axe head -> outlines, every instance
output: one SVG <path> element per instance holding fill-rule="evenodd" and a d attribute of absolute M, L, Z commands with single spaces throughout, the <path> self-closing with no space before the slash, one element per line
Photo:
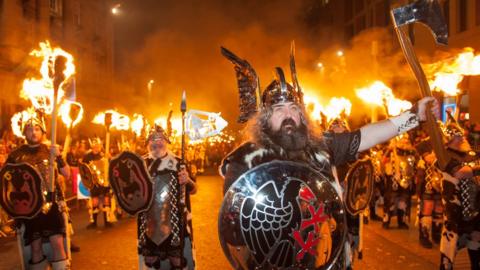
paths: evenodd
<path fill-rule="evenodd" d="M 430 29 L 434 36 L 437 43 L 447 45 L 448 41 L 448 29 L 443 16 L 438 0 L 418 0 L 413 3 L 393 9 L 392 8 L 391 14 L 395 27 L 397 28 L 401 26 L 417 22 L 423 23 L 425 25 Z"/>

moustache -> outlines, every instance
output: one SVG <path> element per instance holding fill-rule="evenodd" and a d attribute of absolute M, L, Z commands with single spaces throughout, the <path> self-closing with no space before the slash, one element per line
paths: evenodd
<path fill-rule="evenodd" d="M 283 120 L 281 124 L 281 129 L 286 129 L 288 125 L 292 126 L 287 128 L 294 130 L 298 129 L 297 128 L 297 126 L 295 122 L 292 118 L 288 118 L 284 120 Z"/>

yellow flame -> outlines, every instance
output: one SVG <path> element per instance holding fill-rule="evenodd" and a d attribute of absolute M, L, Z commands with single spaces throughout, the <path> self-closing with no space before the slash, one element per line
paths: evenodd
<path fill-rule="evenodd" d="M 349 116 L 351 112 L 352 104 L 349 100 L 343 97 L 337 98 L 339 97 L 333 97 L 325 107 L 325 108 L 323 112 L 327 117 L 328 122 L 329 121 L 340 116 L 343 112 L 346 116 Z"/>
<path fill-rule="evenodd" d="M 182 119 L 180 118 L 173 118 L 172 116 L 171 120 L 172 128 L 172 136 L 181 135 L 182 129 Z M 165 130 L 167 130 L 167 118 L 163 116 L 159 116 L 161 117 L 157 117 L 154 121 L 155 124 L 159 125 Z"/>
<path fill-rule="evenodd" d="M 464 48 L 463 52 L 448 60 L 443 60 L 433 64 L 426 66 L 426 72 L 434 75 L 430 75 L 429 83 L 432 90 L 437 91 L 441 91 L 450 96 L 454 96 L 460 93 L 461 91 L 458 87 L 458 85 L 463 79 L 465 75 L 480 75 L 480 55 L 475 55 L 473 48 Z"/>
<path fill-rule="evenodd" d="M 321 121 L 321 114 L 323 114 L 328 118 L 325 120 L 329 121 L 339 116 L 343 112 L 348 116 L 351 112 L 352 104 L 349 100 L 343 97 L 332 97 L 326 105 L 322 105 L 317 97 L 307 93 L 304 97 L 304 102 L 306 110 L 309 115 L 311 119 Z"/>
<path fill-rule="evenodd" d="M 75 67 L 73 63 L 73 56 L 60 48 L 51 48 L 49 41 L 45 42 L 40 42 L 39 45 L 40 49 L 31 51 L 30 55 L 37 57 L 43 58 L 40 70 L 41 78 L 28 78 L 24 80 L 22 89 L 20 95 L 22 98 L 31 100 L 32 104 L 35 109 L 43 110 L 45 113 L 50 114 L 53 106 L 53 86 L 52 79 L 49 74 L 49 69 L 53 69 L 53 64 L 57 56 L 63 56 L 67 59 L 66 68 L 64 71 L 65 81 L 71 77 L 75 72 Z M 60 84 L 57 103 L 63 98 L 65 92 Z"/>
<path fill-rule="evenodd" d="M 16 113 L 12 116 L 11 121 L 11 127 L 13 132 L 15 136 L 22 138 L 25 138 L 22 131 L 25 124 L 29 119 L 36 116 L 36 112 L 33 108 L 29 108 L 29 109 Z"/>
<path fill-rule="evenodd" d="M 131 126 L 131 130 L 138 136 L 140 136 L 144 127 L 144 119 L 143 115 L 139 114 L 134 114 L 133 119 L 130 124 Z"/>
<path fill-rule="evenodd" d="M 393 95 L 392 89 L 386 86 L 383 82 L 379 81 L 375 81 L 370 85 L 366 87 L 358 89 L 356 91 L 357 96 L 365 102 L 371 104 L 379 106 L 385 106 L 388 114 L 392 116 L 400 114 L 403 111 L 411 108 L 412 104 L 409 102 L 404 100 L 398 99 Z"/>
<path fill-rule="evenodd" d="M 316 120 L 320 121 L 321 119 L 321 112 L 324 111 L 323 105 L 320 103 L 318 98 L 310 94 L 305 94 L 304 97 L 304 102 L 306 110 L 312 120 Z"/>
<path fill-rule="evenodd" d="M 72 101 L 64 101 L 60 107 L 59 110 L 59 114 L 61 117 L 63 123 L 68 127 L 73 127 L 75 126 L 82 120 L 84 111 L 83 107 L 80 103 Z M 79 107 L 79 111 L 77 116 L 75 119 L 71 119 L 70 111 L 71 111 L 72 106 L 77 106 Z"/>
<path fill-rule="evenodd" d="M 114 110 L 106 110 L 108 111 L 98 113 L 94 118 L 92 122 L 92 123 L 105 125 L 105 114 L 107 113 L 111 113 L 112 115 L 111 119 L 112 121 L 110 128 L 114 128 L 118 130 L 129 130 L 130 124 L 130 118 L 126 115 L 121 114 Z"/>

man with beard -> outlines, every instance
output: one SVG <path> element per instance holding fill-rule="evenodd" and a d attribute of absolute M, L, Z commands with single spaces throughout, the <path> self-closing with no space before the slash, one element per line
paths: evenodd
<path fill-rule="evenodd" d="M 196 185 L 186 168 L 182 163 L 181 159 L 174 155 L 168 148 L 170 140 L 161 126 L 155 125 L 148 136 L 147 141 L 148 154 L 144 156 L 144 159 L 154 182 L 154 199 L 152 204 L 148 210 L 140 214 L 138 218 L 138 254 L 143 261 L 141 269 L 160 269 L 194 269 L 192 242 L 191 212 L 190 195 L 196 193 Z M 175 221 L 172 214 L 174 205 L 170 205 L 173 203 L 170 185 L 174 185 L 177 178 L 180 186 L 184 187 L 185 193 L 181 195 L 180 206 L 179 212 L 182 217 L 180 219 L 181 224 L 173 224 Z M 174 244 L 173 239 L 173 226 L 179 226 L 182 244 Z"/>
<path fill-rule="evenodd" d="M 303 96 L 297 80 L 292 52 L 291 63 L 293 85 L 286 82 L 284 74 L 281 68 L 276 68 L 277 78 L 268 85 L 261 95 L 260 110 L 256 107 L 257 99 L 258 77 L 249 63 L 223 48 L 222 53 L 235 64 L 241 100 L 240 104 L 242 114 L 239 120 L 251 122 L 251 138 L 228 155 L 220 167 L 220 172 L 224 179 L 224 192 L 228 192 L 229 197 L 235 196 L 235 190 L 229 190 L 230 186 L 243 174 L 251 169 L 274 160 L 287 161 L 292 161 L 305 164 L 333 181 L 332 172 L 332 166 L 338 167 L 357 158 L 357 154 L 418 126 L 420 121 L 426 121 L 426 113 L 427 103 L 433 102 L 432 111 L 437 113 L 438 105 L 434 98 L 423 98 L 410 110 L 390 119 L 367 125 L 355 131 L 342 133 L 329 133 L 321 134 L 318 128 L 313 125 L 305 111 Z M 248 267 L 260 267 L 264 269 L 274 268 L 278 265 L 270 261 L 270 253 L 266 252 L 267 259 L 260 262 L 255 259 L 247 259 Z M 330 262 L 335 269 L 345 267 L 344 256 L 336 262 Z M 302 268 L 296 264 L 304 262 L 297 257 L 288 262 L 289 267 Z M 283 238 L 274 240 L 278 242 L 292 241 L 292 234 L 282 234 Z M 316 245 L 306 250 L 317 259 L 325 255 L 315 253 Z M 298 249 L 303 243 L 295 239 L 294 254 L 298 254 Z M 250 232 L 249 237 L 256 237 L 258 230 Z M 247 250 L 250 254 L 255 253 L 254 249 L 248 245 Z M 256 228 L 255 220 L 251 220 L 252 224 L 250 229 Z M 337 190 L 342 190 L 337 184 L 333 183 Z M 241 269 L 241 265 L 233 265 Z M 231 244 L 241 245 L 241 242 Z M 322 265 L 326 268 L 332 265 Z M 282 262 L 282 268 L 286 263 Z M 288 228 L 294 230 L 299 228 Z M 336 245 L 340 243 L 329 243 Z"/>
<path fill-rule="evenodd" d="M 55 196 L 50 192 L 44 197 L 51 205 L 48 210 L 43 210 L 31 219 L 21 219 L 17 220 L 18 224 L 26 226 L 23 234 L 24 244 L 31 246 L 31 257 L 29 263 L 29 269 L 47 269 L 49 263 L 43 253 L 42 245 L 42 241 L 49 241 L 52 251 L 52 259 L 51 264 L 53 269 L 69 269 L 69 260 L 65 249 L 64 242 L 66 235 L 65 221 L 62 212 L 67 211 L 63 193 L 55 176 Z M 14 150 L 8 157 L 6 163 L 11 163 L 16 164 L 25 162 L 37 168 L 42 176 L 46 186 L 48 186 L 48 163 L 50 152 L 49 146 L 44 143 L 46 130 L 43 121 L 38 118 L 32 117 L 25 125 L 23 130 L 27 143 Z M 68 178 L 70 169 L 63 159 L 57 146 L 50 146 L 55 148 L 56 154 L 56 167 L 62 175 Z"/>

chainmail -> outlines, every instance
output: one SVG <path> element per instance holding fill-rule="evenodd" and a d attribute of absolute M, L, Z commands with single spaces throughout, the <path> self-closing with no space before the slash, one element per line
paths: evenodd
<path fill-rule="evenodd" d="M 145 246 L 146 242 L 145 237 L 146 233 L 147 221 L 147 216 L 146 212 L 144 212 L 140 214 L 140 227 L 139 232 L 140 230 L 139 241 L 139 245 L 141 248 Z"/>
<path fill-rule="evenodd" d="M 460 195 L 462 208 L 462 212 L 464 219 L 464 220 L 468 221 L 474 218 L 479 212 L 476 210 L 474 205 L 472 205 L 472 200 L 471 195 L 477 191 L 473 189 L 475 184 L 472 179 L 466 178 L 468 179 L 461 179 L 459 184 L 460 188 Z"/>
<path fill-rule="evenodd" d="M 171 246 L 180 246 L 180 235 L 181 231 L 180 224 L 181 220 L 180 219 L 180 212 L 178 198 L 179 191 L 178 184 L 178 178 L 171 172 L 171 181 L 169 181 L 169 191 L 171 215 L 169 216 L 171 217 L 172 233 Z"/>

